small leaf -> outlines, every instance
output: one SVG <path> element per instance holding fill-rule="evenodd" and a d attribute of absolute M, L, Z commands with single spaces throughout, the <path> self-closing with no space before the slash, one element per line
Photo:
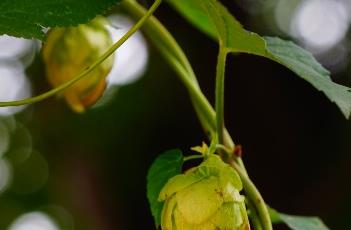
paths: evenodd
<path fill-rule="evenodd" d="M 202 146 L 195 146 L 191 148 L 191 150 L 199 153 L 203 155 L 205 155 L 208 151 L 209 148 L 205 142 L 202 142 Z"/>
<path fill-rule="evenodd" d="M 48 27 L 56 27 L 77 26 L 75 25 L 86 23 L 92 19 L 97 15 L 103 13 L 115 4 L 121 0 L 51 0 L 47 1 L 41 0 L 0 0 L 0 35 L 5 34 L 18 37 L 43 39 L 44 35 L 43 28 Z"/>
<path fill-rule="evenodd" d="M 163 202 L 159 202 L 158 199 L 160 192 L 169 179 L 181 173 L 183 161 L 183 156 L 180 150 L 174 149 L 176 150 L 170 150 L 164 153 L 157 158 L 151 166 L 148 172 L 147 179 L 147 195 L 149 202 L 152 214 L 154 218 L 156 226 L 159 226 L 161 222 L 161 214 L 163 206 Z"/>
<path fill-rule="evenodd" d="M 273 223 L 283 223 L 287 225 L 290 229 L 295 230 L 329 230 L 329 228 L 317 217 L 300 216 L 290 215 L 282 213 L 277 212 L 274 208 L 269 208 L 270 215 Z"/>
<path fill-rule="evenodd" d="M 293 230 L 328 230 L 328 227 L 317 217 L 313 217 L 297 216 L 289 215 L 280 213 L 280 217 L 283 222 Z"/>
<path fill-rule="evenodd" d="M 347 119 L 351 114 L 351 89 L 345 86 L 340 85 L 333 82 L 330 77 L 330 73 L 316 61 L 314 57 L 307 51 L 291 42 L 276 38 L 266 37 L 262 37 L 257 34 L 245 30 L 240 24 L 220 2 L 216 0 L 169 0 L 168 2 L 196 27 L 211 37 L 218 39 L 221 46 L 225 48 L 228 52 L 241 53 L 247 53 L 265 57 L 275 61 L 285 66 L 294 72 L 303 79 L 307 81 L 317 89 L 323 92 L 331 101 L 336 103 Z"/>

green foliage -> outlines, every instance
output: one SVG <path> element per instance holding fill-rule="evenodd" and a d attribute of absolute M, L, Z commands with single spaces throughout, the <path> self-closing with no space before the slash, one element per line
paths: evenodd
<path fill-rule="evenodd" d="M 159 202 L 158 199 L 160 192 L 169 179 L 181 173 L 183 162 L 183 156 L 180 150 L 174 149 L 176 150 L 170 150 L 160 155 L 154 162 L 151 166 L 148 172 L 147 179 L 147 195 L 151 209 L 152 214 L 154 218 L 156 225 L 160 225 L 161 212 L 163 207 L 163 202 Z"/>
<path fill-rule="evenodd" d="M 101 14 L 121 0 L 51 0 L 47 1 L 39 0 L 0 0 L 0 35 L 5 34 L 18 37 L 44 39 L 43 27 L 57 27 L 72 26 L 84 23 L 86 23 L 95 17 L 96 15 Z"/>
<path fill-rule="evenodd" d="M 240 24 L 227 10 L 222 4 L 215 0 L 169 0 L 170 3 L 186 18 L 194 25 L 209 36 L 213 38 L 217 37 L 221 46 L 225 48 L 228 52 L 239 52 L 257 55 L 265 57 L 275 61 L 287 67 L 303 79 L 307 81 L 317 89 L 323 92 L 329 99 L 337 104 L 345 116 L 349 118 L 351 111 L 351 89 L 347 87 L 334 83 L 329 76 L 329 72 L 319 64 L 309 52 L 291 42 L 285 41 L 278 38 L 262 37 L 257 34 L 244 30 Z"/>
<path fill-rule="evenodd" d="M 285 214 L 277 212 L 277 211 L 271 208 L 269 210 L 272 221 L 272 222 L 277 223 L 283 223 L 293 230 L 328 230 L 329 228 L 317 217 L 298 216 Z"/>

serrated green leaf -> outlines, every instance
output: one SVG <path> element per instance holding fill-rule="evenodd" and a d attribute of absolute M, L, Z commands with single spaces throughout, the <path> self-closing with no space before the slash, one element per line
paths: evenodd
<path fill-rule="evenodd" d="M 154 218 L 156 226 L 159 226 L 161 222 L 160 217 L 161 219 L 161 214 L 163 206 L 163 202 L 159 202 L 158 199 L 160 192 L 169 179 L 181 173 L 183 162 L 183 156 L 180 150 L 174 149 L 176 150 L 170 150 L 164 153 L 158 157 L 151 166 L 148 172 L 147 179 L 147 195 L 149 202 L 152 214 Z"/>
<path fill-rule="evenodd" d="M 303 79 L 307 81 L 313 86 L 324 93 L 331 101 L 336 103 L 347 119 L 351 114 L 351 88 L 334 83 L 331 79 L 327 70 L 316 61 L 312 54 L 291 42 L 276 38 L 266 37 L 262 37 L 257 34 L 245 30 L 240 24 L 218 0 L 168 0 L 169 3 L 194 25 L 211 37 L 219 40 L 220 45 L 224 47 L 228 52 L 239 53 L 247 53 L 265 57 L 275 61 L 285 66 L 294 72 Z"/>
<path fill-rule="evenodd" d="M 329 228 L 317 217 L 302 216 L 290 215 L 282 213 L 280 213 L 274 209 L 273 208 L 269 208 L 270 215 L 273 223 L 283 223 L 287 225 L 290 229 L 295 230 L 329 230 Z"/>
<path fill-rule="evenodd" d="M 321 66 L 309 52 L 298 46 L 292 42 L 283 40 L 279 38 L 265 37 L 267 45 L 267 49 L 271 55 L 268 57 L 285 66 L 294 72 L 312 85 L 317 89 L 323 92 L 332 102 L 336 103 L 346 117 L 349 117 L 351 112 L 351 89 L 345 86 L 334 83 L 329 76 L 331 74 L 326 69 Z"/>
<path fill-rule="evenodd" d="M 0 0 L 0 35 L 5 34 L 18 37 L 43 39 L 44 35 L 43 28 L 48 27 L 55 27 L 59 26 L 62 27 L 71 26 L 86 23 L 92 19 L 97 15 L 103 13 L 115 4 L 121 0 L 52 0 L 48 1 L 38 0 Z"/>

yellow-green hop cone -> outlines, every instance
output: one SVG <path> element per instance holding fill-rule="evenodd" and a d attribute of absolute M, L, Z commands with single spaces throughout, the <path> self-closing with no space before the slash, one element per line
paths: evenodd
<path fill-rule="evenodd" d="M 112 44 L 111 36 L 105 27 L 108 21 L 101 17 L 97 17 L 89 23 L 80 25 L 76 27 L 58 28 L 51 29 L 47 34 L 47 38 L 43 46 L 42 51 L 43 59 L 46 65 L 46 71 L 49 82 L 54 88 L 68 81 L 81 72 L 99 58 Z M 63 94 L 67 102 L 72 109 L 77 112 L 84 112 L 86 108 L 90 106 L 96 102 L 104 92 L 106 85 L 105 79 L 113 65 L 113 56 L 111 56 L 89 74 L 65 90 Z"/>
<path fill-rule="evenodd" d="M 164 202 L 161 219 L 161 228 L 164 230 L 246 230 L 250 229 L 249 223 L 244 201 L 244 197 L 239 193 L 242 188 L 242 183 L 236 171 L 226 164 L 216 155 L 211 155 L 208 159 L 197 167 L 182 174 L 171 178 L 163 188 L 159 196 L 159 200 Z"/>

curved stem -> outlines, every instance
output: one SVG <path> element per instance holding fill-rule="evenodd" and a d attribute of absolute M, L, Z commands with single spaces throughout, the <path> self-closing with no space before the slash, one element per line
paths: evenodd
<path fill-rule="evenodd" d="M 215 113 L 212 107 L 198 86 L 193 84 L 193 81 L 189 77 L 188 73 L 181 63 L 166 49 L 160 46 L 160 51 L 168 62 L 169 62 L 180 78 L 180 79 L 188 90 L 190 95 L 191 95 L 192 101 L 197 110 L 197 112 L 201 117 L 202 122 L 206 124 L 206 125 L 210 130 L 214 130 Z"/>
<path fill-rule="evenodd" d="M 186 86 L 188 90 L 193 104 L 198 117 L 205 131 L 211 135 L 209 136 L 213 136 L 215 129 L 215 113 L 213 109 L 205 97 L 206 103 L 205 108 L 201 108 L 201 105 L 198 105 L 197 100 L 193 95 L 198 93 L 202 94 L 197 80 L 194 72 L 189 61 L 181 48 L 173 37 L 169 32 L 163 25 L 159 20 L 154 17 L 149 17 L 151 18 L 147 21 L 142 29 L 145 34 L 150 37 L 153 43 L 156 47 L 166 58 L 170 65 L 170 66 L 174 68 L 174 61 L 171 61 L 166 57 L 171 57 L 172 60 L 176 60 L 177 65 L 182 66 L 183 74 L 178 74 L 181 80 Z M 129 12 L 127 13 L 137 19 L 143 16 L 147 12 L 144 8 L 134 0 L 125 0 L 121 2 L 122 8 Z M 191 92 L 191 89 L 195 89 L 198 91 L 194 93 Z"/>
<path fill-rule="evenodd" d="M 152 37 L 153 41 L 157 47 L 162 46 L 167 47 L 171 52 L 179 61 L 185 68 L 189 74 L 189 76 L 199 88 L 195 74 L 187 57 L 174 38 L 168 30 L 160 23 L 157 18 L 153 16 L 148 19 L 143 28 L 146 33 Z M 124 0 L 119 4 L 126 10 L 127 10 L 130 15 L 138 19 L 138 18 L 143 17 L 146 13 L 146 9 L 134 0 Z"/>
<path fill-rule="evenodd" d="M 186 87 L 190 95 L 198 116 L 204 128 L 209 130 L 212 134 L 215 133 L 216 127 L 216 119 L 215 112 L 205 96 L 203 94 L 199 86 L 192 68 L 186 56 L 173 37 L 162 24 L 154 16 L 149 19 L 143 28 L 143 30 L 151 39 L 153 43 L 159 50 L 171 66 L 176 72 L 180 79 Z M 145 13 L 145 9 L 134 0 L 124 0 L 121 5 L 128 13 L 136 18 L 142 17 Z M 233 141 L 226 129 L 223 130 L 223 143 L 228 149 L 233 150 L 235 146 Z M 240 169 L 241 176 L 248 178 L 244 164 L 241 157 L 234 156 L 237 163 L 235 163 Z M 251 183 L 245 183 L 245 190 L 253 191 L 253 194 L 258 194 L 262 201 L 264 201 L 257 190 L 250 180 Z M 265 217 L 266 223 L 271 222 L 268 215 L 268 221 Z M 269 226 L 268 228 L 264 228 L 264 230 L 270 230 Z M 260 210 L 263 210 L 260 205 Z M 247 189 L 246 186 L 250 186 Z M 261 211 L 260 213 L 265 213 Z M 223 76 L 224 78 L 224 71 Z"/>
<path fill-rule="evenodd" d="M 224 127 L 224 96 L 225 68 L 227 53 L 222 47 L 220 44 L 219 52 L 217 60 L 216 75 L 216 86 L 215 95 L 216 101 L 215 105 L 216 111 L 216 131 L 218 140 L 218 144 L 223 144 Z"/>
<path fill-rule="evenodd" d="M 64 90 L 72 85 L 81 79 L 86 76 L 91 72 L 110 56 L 128 39 L 139 29 L 154 12 L 158 7 L 161 4 L 162 0 L 156 0 L 150 8 L 136 24 L 119 40 L 113 45 L 100 57 L 92 64 L 80 73 L 70 80 L 55 88 L 47 92 L 34 97 L 29 98 L 21 100 L 5 102 L 0 102 L 0 107 L 9 106 L 17 106 L 22 105 L 29 104 L 41 101 L 58 93 Z"/>
<path fill-rule="evenodd" d="M 200 121 L 205 130 L 209 132 L 213 137 L 216 130 L 216 119 L 215 112 L 213 108 L 201 91 L 190 63 L 183 51 L 173 37 L 158 19 L 152 16 L 145 24 L 142 29 L 151 39 L 153 43 L 166 58 L 170 65 L 178 74 L 182 82 L 186 85 Z M 134 0 L 125 0 L 121 2 L 121 6 L 132 16 L 137 19 L 143 16 L 147 12 L 144 8 Z M 224 143 L 229 149 L 234 149 L 235 144 L 226 129 L 224 132 Z M 197 103 L 197 98 L 201 98 L 202 103 Z M 179 71 L 179 66 L 182 66 L 181 71 Z M 202 95 L 195 95 L 200 94 Z"/>
<path fill-rule="evenodd" d="M 254 230 L 262 230 L 262 227 L 259 216 L 258 215 L 255 207 L 252 203 L 250 199 L 245 199 L 245 202 L 248 208 L 248 212 L 249 218 L 253 224 Z"/>
<path fill-rule="evenodd" d="M 232 166 L 238 173 L 244 185 L 245 190 L 250 200 L 254 205 L 255 206 L 262 225 L 262 229 L 265 230 L 273 230 L 272 223 L 271 221 L 269 212 L 267 207 L 261 195 L 258 190 L 250 179 L 247 175 L 237 163 L 233 161 L 234 162 L 229 162 Z"/>
<path fill-rule="evenodd" d="M 169 32 L 157 18 L 153 16 L 151 16 L 144 25 L 142 29 L 151 39 L 156 48 L 158 48 L 161 53 L 166 59 L 170 65 L 176 72 L 183 83 L 186 87 L 189 93 L 197 114 L 201 123 L 205 130 L 209 132 L 213 138 L 216 128 L 216 117 L 214 109 L 203 94 L 200 88 L 193 70 L 189 61 L 181 48 L 173 37 Z M 136 19 L 143 17 L 146 13 L 145 7 L 143 7 L 134 0 L 123 0 L 120 5 L 132 16 Z M 235 145 L 231 137 L 226 129 L 224 129 L 223 138 L 224 145 L 229 149 L 234 150 Z M 245 167 L 241 157 L 235 156 L 234 157 L 247 176 L 247 174 Z M 231 154 L 234 151 L 230 151 Z"/>

